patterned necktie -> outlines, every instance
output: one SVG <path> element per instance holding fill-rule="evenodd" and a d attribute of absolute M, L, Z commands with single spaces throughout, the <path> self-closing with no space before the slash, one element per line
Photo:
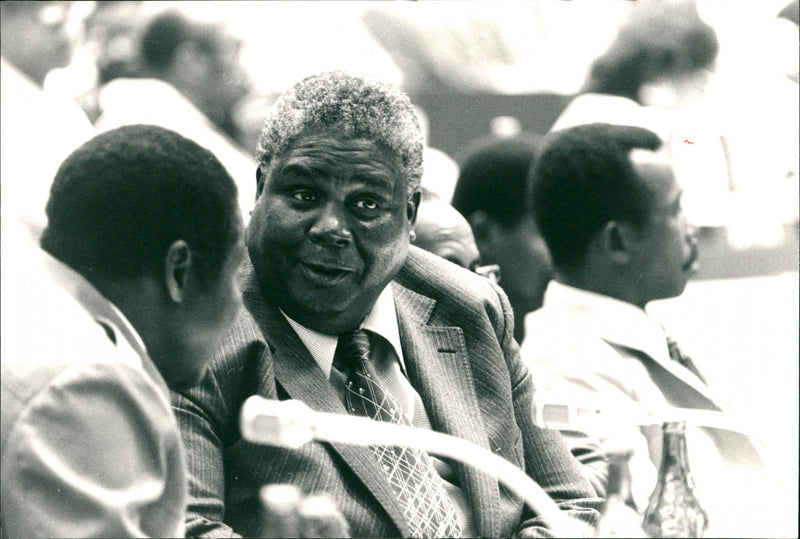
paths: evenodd
<path fill-rule="evenodd" d="M 677 342 L 668 335 L 666 339 L 667 341 L 668 349 L 670 358 L 682 365 L 698 377 L 703 383 L 707 385 L 705 378 L 701 374 L 689 356 L 683 353 L 678 346 Z"/>
<path fill-rule="evenodd" d="M 436 472 L 427 454 L 418 450 L 397 446 L 371 446 L 374 454 L 387 475 L 390 483 L 400 502 L 414 537 L 460 537 L 460 531 L 454 507 L 445 490 L 441 478 Z M 340 336 L 333 365 L 346 376 L 345 405 L 351 414 L 397 424 L 410 425 L 400 405 L 379 383 L 373 363 L 369 360 L 370 349 L 369 338 L 366 332 L 360 330 Z"/>

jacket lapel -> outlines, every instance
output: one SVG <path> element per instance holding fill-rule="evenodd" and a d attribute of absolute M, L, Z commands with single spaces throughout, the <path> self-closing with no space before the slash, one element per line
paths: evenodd
<path fill-rule="evenodd" d="M 701 384 L 687 374 L 682 373 L 679 369 L 684 369 L 679 364 L 665 365 L 642 351 L 611 344 L 611 345 L 637 357 L 646 368 L 651 378 L 660 389 L 669 404 L 676 407 L 722 411 L 710 395 L 708 386 Z M 705 426 L 701 427 L 712 439 L 726 464 L 731 467 L 740 467 L 760 470 L 764 468 L 763 460 L 756 443 L 745 433 Z"/>
<path fill-rule="evenodd" d="M 472 380 L 470 362 L 461 328 L 429 324 L 435 301 L 412 291 L 393 282 L 393 289 L 405 364 L 411 384 L 421 397 L 434 430 L 466 440 L 488 449 L 489 442 L 480 413 L 479 403 Z M 496 479 L 479 472 L 476 468 L 460 463 L 456 463 L 462 487 L 470 500 L 472 513 L 479 536 L 498 536 L 498 509 L 500 502 L 499 488 Z"/>
<path fill-rule="evenodd" d="M 348 414 L 339 397 L 310 354 L 278 308 L 266 302 L 253 281 L 246 282 L 243 293 L 245 304 L 267 340 L 272 353 L 275 381 L 290 397 L 301 401 L 317 412 Z M 370 448 L 334 442 L 324 442 L 340 455 L 354 476 L 359 478 L 388 514 L 402 536 L 409 536 L 411 531 L 403 516 L 403 512 L 387 478 Z"/>

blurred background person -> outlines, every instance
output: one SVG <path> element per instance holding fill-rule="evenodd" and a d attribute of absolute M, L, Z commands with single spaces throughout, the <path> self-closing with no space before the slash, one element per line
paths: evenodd
<path fill-rule="evenodd" d="M 685 190 L 685 211 L 690 222 L 696 226 L 716 227 L 725 225 L 732 189 L 727 150 L 718 125 L 703 107 L 704 95 L 714 70 L 719 48 L 719 43 L 714 29 L 700 18 L 695 1 L 646 0 L 632 5 L 609 48 L 591 64 L 582 90 L 569 104 L 552 126 L 551 132 L 571 126 L 596 122 L 641 126 L 654 131 L 666 142 L 678 180 Z"/>
<path fill-rule="evenodd" d="M 552 274 L 549 253 L 531 213 L 525 203 L 528 172 L 538 153 L 542 137 L 531 134 L 519 134 L 512 136 L 491 136 L 475 140 L 459 155 L 460 171 L 453 197 L 452 204 L 470 223 L 483 264 L 498 264 L 501 276 L 500 285 L 506 293 L 513 308 L 515 320 L 515 337 L 520 343 L 524 335 L 524 315 L 540 307 L 547 284 Z"/>
<path fill-rule="evenodd" d="M 240 61 L 241 40 L 230 32 L 226 24 L 194 20 L 177 8 L 154 14 L 141 34 L 139 78 L 116 78 L 101 88 L 99 96 L 100 116 L 96 124 L 99 130 L 135 123 L 148 123 L 172 129 L 212 151 L 231 174 L 239 189 L 240 207 L 246 222 L 255 200 L 255 160 L 248 152 L 240 147 L 231 135 L 232 115 L 236 104 L 248 93 L 251 82 Z"/>
<path fill-rule="evenodd" d="M 412 235 L 412 244 L 467 269 L 473 270 L 479 265 L 480 254 L 477 247 L 470 227 L 465 218 L 448 203 L 436 194 L 425 188 L 421 188 L 422 196 Z"/>
<path fill-rule="evenodd" d="M 139 76 L 139 44 L 142 32 L 146 26 L 148 15 L 145 9 L 147 2 L 140 0 L 105 0 L 92 2 L 92 6 L 83 21 L 83 44 L 77 51 L 70 67 L 58 73 L 58 77 L 49 83 L 72 87 L 77 101 L 94 124 L 100 115 L 99 94 L 100 89 L 112 80 L 118 78 L 131 78 Z"/>
<path fill-rule="evenodd" d="M 69 65 L 78 37 L 68 30 L 74 2 L 38 2 L 15 1 L 0 3 L 0 99 L 2 106 L 0 117 L 1 132 L 0 178 L 2 189 L 2 225 L 4 253 L 21 230 L 20 241 L 28 234 L 37 239 L 45 223 L 44 209 L 48 198 L 50 184 L 58 167 L 71 151 L 91 137 L 95 133 L 89 120 L 74 100 L 67 96 L 43 90 L 46 77 L 53 69 Z M 2 256 L 4 264 L 9 256 Z M 21 222 L 25 227 L 16 227 Z"/>

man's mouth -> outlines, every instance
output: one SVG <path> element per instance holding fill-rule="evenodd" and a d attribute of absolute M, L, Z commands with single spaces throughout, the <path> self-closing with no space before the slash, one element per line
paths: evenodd
<path fill-rule="evenodd" d="M 306 279 L 316 285 L 326 287 L 334 286 L 353 273 L 353 269 L 337 265 L 333 265 L 301 262 L 300 267 L 303 274 Z"/>
<path fill-rule="evenodd" d="M 699 268 L 699 252 L 696 239 L 689 242 L 690 252 L 689 256 L 682 266 L 684 272 L 692 274 L 696 272 Z"/>

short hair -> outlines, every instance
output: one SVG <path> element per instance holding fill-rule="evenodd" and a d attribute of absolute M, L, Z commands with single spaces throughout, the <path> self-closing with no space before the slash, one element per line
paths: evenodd
<path fill-rule="evenodd" d="M 213 154 L 192 141 L 164 128 L 145 125 L 128 125 L 96 136 L 78 148 L 62 164 L 55 175 L 46 209 L 48 223 L 40 241 L 42 248 L 89 279 L 123 280 L 162 272 L 166 252 L 171 244 L 181 239 L 187 242 L 197 262 L 202 287 L 216 282 L 231 248 L 238 240 L 241 220 L 236 184 Z"/>
<path fill-rule="evenodd" d="M 146 26 L 141 37 L 140 50 L 141 60 L 144 66 L 152 71 L 160 72 L 169 68 L 173 61 L 177 50 L 183 43 L 190 42 L 196 43 L 200 49 L 210 53 L 216 49 L 216 35 L 213 24 L 192 21 L 176 9 L 171 9 L 153 17 Z"/>
<path fill-rule="evenodd" d="M 611 220 L 625 221 L 641 227 L 647 220 L 649 213 L 648 201 L 641 188 L 638 177 L 630 158 L 630 151 L 636 148 L 654 151 L 661 147 L 662 142 L 654 132 L 640 127 L 599 124 L 580 125 L 547 135 L 542 153 L 531 171 L 528 201 L 541 233 L 549 249 L 555 268 L 568 272 L 581 266 L 592 238 Z"/>
<path fill-rule="evenodd" d="M 617 95 L 640 101 L 642 86 L 663 77 L 674 77 L 695 72 L 712 66 L 718 54 L 719 45 L 715 30 L 700 18 L 695 5 L 689 3 L 659 2 L 633 3 L 629 14 L 608 49 L 591 64 L 583 91 Z"/>
<path fill-rule="evenodd" d="M 494 221 L 509 229 L 517 224 L 528 211 L 525 202 L 529 170 L 541 147 L 542 136 L 525 133 L 509 137 L 492 135 L 474 140 L 458 155 L 459 173 L 451 204 L 463 215 L 468 218 L 477 211 L 483 211 Z"/>
<path fill-rule="evenodd" d="M 409 197 L 419 186 L 422 173 L 423 137 L 416 114 L 408 96 L 398 88 L 383 82 L 371 80 L 341 71 L 333 71 L 318 74 L 305 78 L 279 97 L 266 117 L 258 143 L 258 158 L 263 171 L 275 159 L 280 157 L 301 137 L 318 133 L 335 133 L 348 139 L 367 138 L 397 156 Z"/>

